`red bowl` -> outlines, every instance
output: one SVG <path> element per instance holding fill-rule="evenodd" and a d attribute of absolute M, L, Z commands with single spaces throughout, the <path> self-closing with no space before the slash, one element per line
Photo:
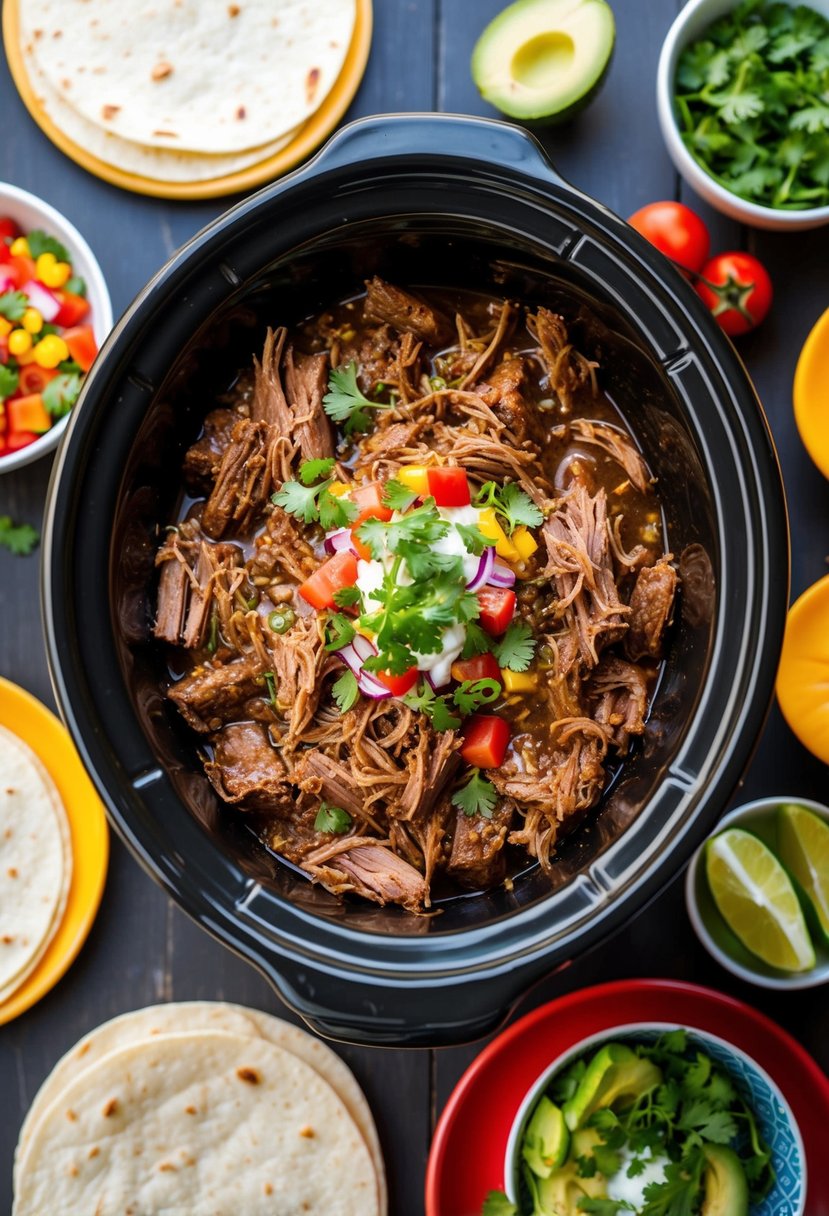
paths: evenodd
<path fill-rule="evenodd" d="M 526 1093 L 553 1060 L 585 1038 L 622 1023 L 641 1021 L 673 1022 L 713 1033 L 742 1049 L 767 1071 L 787 1098 L 804 1137 L 808 1171 L 808 1216 L 829 1216 L 829 1158 L 825 1146 L 825 1129 L 829 1122 L 829 1080 L 815 1062 L 791 1036 L 758 1011 L 726 995 L 698 986 L 665 980 L 629 980 L 592 987 L 560 998 L 529 1013 L 490 1043 L 460 1078 L 439 1120 L 427 1165 L 425 1205 L 427 1216 L 479 1216 L 488 1191 L 504 1189 L 504 1161 L 509 1132 Z"/>

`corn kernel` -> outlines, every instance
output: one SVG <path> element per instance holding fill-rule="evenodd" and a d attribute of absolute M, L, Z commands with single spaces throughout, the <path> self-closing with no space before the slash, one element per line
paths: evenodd
<path fill-rule="evenodd" d="M 69 358 L 69 350 L 65 341 L 57 335 L 49 334 L 40 340 L 34 348 L 35 360 L 39 366 L 49 370 L 57 367 L 59 363 Z"/>
<path fill-rule="evenodd" d="M 495 549 L 497 554 L 509 561 L 520 561 L 520 555 L 516 546 L 506 534 L 497 519 L 494 508 L 486 507 L 479 511 L 478 527 L 485 537 L 495 541 Z M 397 473 L 398 479 L 401 473 Z"/>
<path fill-rule="evenodd" d="M 29 243 L 25 237 L 19 237 L 13 241 L 10 247 L 10 252 L 12 256 L 19 256 L 24 255 L 28 256 L 30 253 Z"/>
<path fill-rule="evenodd" d="M 37 334 L 42 330 L 44 322 L 43 317 L 39 310 L 33 307 L 28 307 L 24 312 L 21 323 L 23 328 L 31 334 Z"/>
<path fill-rule="evenodd" d="M 520 558 L 525 561 L 538 549 L 538 544 L 529 529 L 523 525 L 516 528 L 511 538 L 513 544 L 518 551 Z"/>
<path fill-rule="evenodd" d="M 347 483 L 334 480 L 328 488 L 329 493 L 337 497 L 343 496 L 349 493 L 352 487 Z"/>
<path fill-rule="evenodd" d="M 24 355 L 32 348 L 32 336 L 24 329 L 18 328 L 9 333 L 8 342 L 9 353 L 15 356 Z"/>
<path fill-rule="evenodd" d="M 428 478 L 428 473 L 425 466 L 405 466 L 398 470 L 395 476 L 397 480 L 413 493 L 421 497 L 425 497 L 429 495 Z"/>
<path fill-rule="evenodd" d="M 52 288 L 59 288 L 65 285 L 72 273 L 71 265 L 66 262 L 58 262 L 54 253 L 44 252 L 36 259 L 36 270 L 37 278 L 46 286 Z"/>
<path fill-rule="evenodd" d="M 537 672 L 516 672 L 504 667 L 501 671 L 501 677 L 504 688 L 507 693 L 514 693 L 533 692 L 537 689 L 538 679 Z"/>
<path fill-rule="evenodd" d="M 31 347 L 24 353 L 16 355 L 17 362 L 21 367 L 32 363 L 35 361 L 35 356 L 34 347 Z"/>
<path fill-rule="evenodd" d="M 0 338 L 9 335 L 15 326 L 3 316 L 0 316 Z"/>

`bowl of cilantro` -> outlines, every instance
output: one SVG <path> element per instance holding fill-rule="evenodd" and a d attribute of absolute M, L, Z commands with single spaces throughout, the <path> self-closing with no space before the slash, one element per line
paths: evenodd
<path fill-rule="evenodd" d="M 608 1216 L 631 1212 L 657 1216 L 679 1213 L 705 1216 L 803 1216 L 806 1202 L 806 1158 L 800 1131 L 786 1098 L 764 1069 L 738 1047 L 706 1031 L 662 1023 L 633 1023 L 612 1028 L 583 1040 L 552 1063 L 527 1094 L 517 1114 L 507 1146 L 505 1168 L 507 1195 L 516 1213 L 593 1212 Z"/>
<path fill-rule="evenodd" d="M 678 171 L 700 196 L 726 215 L 754 227 L 784 231 L 804 230 L 829 223 L 829 0 L 811 0 L 809 6 L 758 0 L 690 0 L 675 20 L 663 44 L 657 75 L 657 104 L 661 129 L 670 155 Z"/>

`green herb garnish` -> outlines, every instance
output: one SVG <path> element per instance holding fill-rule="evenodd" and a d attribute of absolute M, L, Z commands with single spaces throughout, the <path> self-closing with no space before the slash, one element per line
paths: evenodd
<path fill-rule="evenodd" d="M 526 671 L 532 661 L 537 642 L 528 623 L 522 620 L 514 620 L 509 626 L 501 639 L 494 645 L 493 650 L 500 666 L 516 672 Z"/>
<path fill-rule="evenodd" d="M 333 479 L 328 476 L 334 466 L 334 459 L 328 459 L 306 461 L 299 467 L 299 481 L 286 481 L 278 492 L 272 495 L 271 501 L 306 524 L 317 522 L 326 530 L 345 527 L 357 516 L 357 506 L 348 499 L 331 493 L 330 489 Z M 325 479 L 313 485 L 320 477 Z"/>
<path fill-rule="evenodd" d="M 335 592 L 333 596 L 335 604 L 339 607 L 349 607 L 354 606 L 360 603 L 362 598 L 362 593 L 356 585 L 342 588 Z"/>
<path fill-rule="evenodd" d="M 325 650 L 331 652 L 340 650 L 354 639 L 356 631 L 350 618 L 340 613 L 330 613 L 325 623 Z"/>
<path fill-rule="evenodd" d="M 42 253 L 52 253 L 59 262 L 72 262 L 67 248 L 54 237 L 39 229 L 35 229 L 29 232 L 26 237 L 31 257 L 36 260 Z"/>
<path fill-rule="evenodd" d="M 64 287 L 64 291 L 81 297 L 86 299 L 87 293 L 87 286 L 85 281 L 81 276 L 73 275 L 67 281 Z"/>
<path fill-rule="evenodd" d="M 480 769 L 474 767 L 467 782 L 454 792 L 451 799 L 452 804 L 459 807 L 467 817 L 478 815 L 488 819 L 492 818 L 493 811 L 497 801 L 497 792 L 491 782 L 481 775 Z"/>
<path fill-rule="evenodd" d="M 507 532 L 510 536 L 517 526 L 538 527 L 543 523 L 544 516 L 541 510 L 516 483 L 508 483 L 501 487 L 494 482 L 490 481 L 483 484 L 475 499 L 475 505 L 479 507 L 492 507 L 505 522 Z"/>
<path fill-rule="evenodd" d="M 267 698 L 270 704 L 273 708 L 277 708 L 276 680 L 275 673 L 271 671 L 266 671 L 263 676 L 264 682 L 267 688 Z"/>
<path fill-rule="evenodd" d="M 357 381 L 357 363 L 352 360 L 346 367 L 332 369 L 329 379 L 329 390 L 323 399 L 323 406 L 326 414 L 334 421 L 342 425 L 343 433 L 348 435 L 365 431 L 371 424 L 370 410 L 387 409 L 389 405 L 368 399 L 359 388 Z"/>
<path fill-rule="evenodd" d="M 345 669 L 332 686 L 332 695 L 340 713 L 346 713 L 356 702 L 359 695 L 359 687 L 356 677 L 350 669 Z"/>
<path fill-rule="evenodd" d="M 0 400 L 9 396 L 17 390 L 19 382 L 19 372 L 18 368 L 7 364 L 0 364 Z"/>
<path fill-rule="evenodd" d="M 314 822 L 314 827 L 317 832 L 333 834 L 343 834 L 348 831 L 352 823 L 352 817 L 343 809 L 334 805 L 322 802 Z"/>
<path fill-rule="evenodd" d="M 13 322 L 21 320 L 29 304 L 28 298 L 23 291 L 10 291 L 0 294 L 0 315 Z"/>
<path fill-rule="evenodd" d="M 482 706 L 493 703 L 501 696 L 502 687 L 499 681 L 491 678 L 463 681 L 453 693 L 454 704 L 464 716 L 474 713 Z"/>
<path fill-rule="evenodd" d="M 517 1207 L 502 1192 L 494 1191 L 490 1191 L 486 1198 L 482 1210 L 482 1216 L 517 1216 Z"/>
<path fill-rule="evenodd" d="M 74 373 L 61 373 L 48 382 L 42 392 L 42 399 L 45 409 L 55 418 L 60 418 L 69 413 L 72 407 L 76 402 L 80 393 L 82 382 L 81 374 Z"/>
<path fill-rule="evenodd" d="M 408 510 L 419 496 L 402 483 L 395 479 L 389 479 L 384 488 L 383 501 L 389 509 L 404 512 Z"/>
<path fill-rule="evenodd" d="M 40 539 L 39 533 L 28 524 L 15 525 L 9 515 L 2 515 L 0 519 L 0 544 L 8 549 L 13 555 L 26 556 L 32 553 Z"/>

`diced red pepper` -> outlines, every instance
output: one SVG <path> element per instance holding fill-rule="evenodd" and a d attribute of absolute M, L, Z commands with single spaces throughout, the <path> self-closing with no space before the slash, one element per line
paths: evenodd
<path fill-rule="evenodd" d="M 484 679 L 493 679 L 501 683 L 501 674 L 498 662 L 492 653 L 488 652 L 465 660 L 458 660 L 451 665 L 451 677 L 459 683 Z"/>
<path fill-rule="evenodd" d="M 491 768 L 498 767 L 502 764 L 510 736 L 510 730 L 506 720 L 495 715 L 475 714 L 468 719 L 463 731 L 464 741 L 460 749 L 461 757 L 471 766 L 479 768 Z"/>
<path fill-rule="evenodd" d="M 438 507 L 460 507 L 470 505 L 471 501 L 468 479 L 466 473 L 462 468 L 455 466 L 443 466 L 428 469 L 427 474 L 429 491 Z"/>
<path fill-rule="evenodd" d="M 8 217 L 2 217 L 0 220 L 0 244 L 7 245 L 7 243 L 17 238 L 20 234 L 20 230 L 14 220 Z"/>
<path fill-rule="evenodd" d="M 350 495 L 351 501 L 358 507 L 358 514 L 351 526 L 353 541 L 359 555 L 364 560 L 370 560 L 373 555 L 357 534 L 357 530 L 364 521 L 370 518 L 377 518 L 384 522 L 391 521 L 393 511 L 382 501 L 383 487 L 379 482 L 373 482 L 351 491 Z"/>
<path fill-rule="evenodd" d="M 93 330 L 90 325 L 84 325 L 65 330 L 62 336 L 69 349 L 70 357 L 78 363 L 84 372 L 89 370 L 97 354 L 98 349 Z"/>
<path fill-rule="evenodd" d="M 53 324 L 65 327 L 74 327 L 88 315 L 90 308 L 88 300 L 82 296 L 63 290 L 54 289 L 54 293 L 60 302 L 60 309 L 54 319 Z"/>
<path fill-rule="evenodd" d="M 300 586 L 299 593 L 308 603 L 318 610 L 335 607 L 334 594 L 338 591 L 355 584 L 357 579 L 357 557 L 352 553 L 343 551 L 335 554 L 321 565 L 319 569 Z"/>
<path fill-rule="evenodd" d="M 6 437 L 6 445 L 8 452 L 16 451 L 21 449 L 36 441 L 40 437 L 34 433 L 19 431 L 17 432 L 9 431 Z"/>
<path fill-rule="evenodd" d="M 36 268 L 34 260 L 29 255 L 21 254 L 10 257 L 7 266 L 7 272 L 14 278 L 16 290 L 20 288 L 26 283 L 36 278 Z"/>
<path fill-rule="evenodd" d="M 32 362 L 19 368 L 19 379 L 18 390 L 21 395 L 41 394 L 48 383 L 59 374 L 57 369 L 48 369 L 39 367 L 36 363 Z"/>
<path fill-rule="evenodd" d="M 370 675 L 390 690 L 393 696 L 401 697 L 410 690 L 417 681 L 419 673 L 417 668 L 413 667 L 401 675 L 395 675 L 385 672 L 372 671 Z"/>
<path fill-rule="evenodd" d="M 499 636 L 504 633 L 514 616 L 516 607 L 516 595 L 513 589 L 484 587 L 477 594 L 480 607 L 479 623 L 486 632 L 493 636 Z"/>
<path fill-rule="evenodd" d="M 0 264 L 8 263 L 12 256 L 10 252 L 9 247 L 4 241 L 0 240 Z"/>

